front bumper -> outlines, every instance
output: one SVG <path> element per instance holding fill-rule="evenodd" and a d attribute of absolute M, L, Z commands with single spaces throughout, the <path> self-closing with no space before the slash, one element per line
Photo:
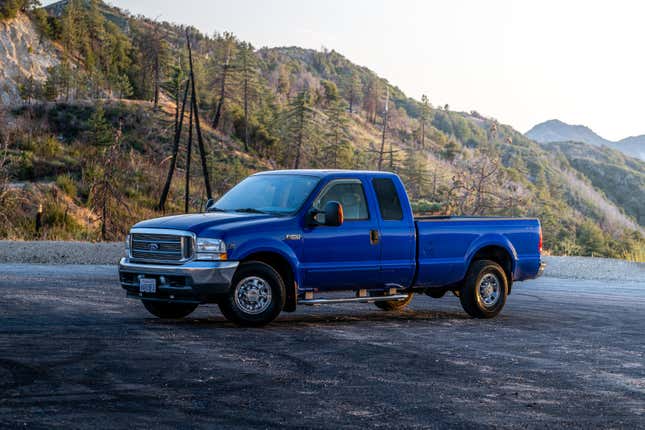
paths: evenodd
<path fill-rule="evenodd" d="M 240 262 L 235 261 L 208 262 L 204 261 L 191 261 L 181 265 L 144 264 L 131 262 L 128 258 L 122 258 L 119 264 L 119 273 L 121 286 L 126 290 L 129 297 L 138 298 L 144 300 L 155 300 L 197 303 L 215 302 L 219 296 L 229 291 L 233 276 Z M 139 292 L 139 281 L 140 277 L 157 279 L 157 292 L 153 294 Z"/>

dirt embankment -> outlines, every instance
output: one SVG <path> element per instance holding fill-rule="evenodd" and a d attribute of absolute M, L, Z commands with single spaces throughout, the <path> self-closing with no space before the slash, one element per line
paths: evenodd
<path fill-rule="evenodd" d="M 0 22 L 0 105 L 7 105 L 21 102 L 19 87 L 20 83 L 32 77 L 35 81 L 44 82 L 47 77 L 47 69 L 58 64 L 60 60 L 57 49 L 45 38 L 41 36 L 31 20 L 25 14 L 20 14 L 14 19 Z"/>

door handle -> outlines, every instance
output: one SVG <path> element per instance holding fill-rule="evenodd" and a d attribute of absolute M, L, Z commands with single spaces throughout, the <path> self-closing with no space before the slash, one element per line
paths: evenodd
<path fill-rule="evenodd" d="M 375 245 L 379 243 L 379 234 L 378 230 L 370 230 L 370 243 L 373 245 Z"/>

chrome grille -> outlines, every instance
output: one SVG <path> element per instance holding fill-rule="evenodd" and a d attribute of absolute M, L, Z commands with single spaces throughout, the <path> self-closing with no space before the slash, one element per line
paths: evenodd
<path fill-rule="evenodd" d="M 193 245 L 191 236 L 176 234 L 140 233 L 133 231 L 131 235 L 131 256 L 133 259 L 145 262 L 156 262 L 179 263 L 183 262 L 191 258 Z"/>

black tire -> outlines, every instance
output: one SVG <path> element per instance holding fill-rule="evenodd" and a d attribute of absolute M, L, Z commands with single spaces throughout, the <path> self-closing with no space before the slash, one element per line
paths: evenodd
<path fill-rule="evenodd" d="M 500 265 L 493 261 L 487 260 L 477 260 L 472 263 L 469 269 L 463 286 L 459 292 L 459 296 L 462 307 L 470 316 L 477 318 L 492 318 L 499 314 L 505 304 L 508 292 L 508 282 L 506 274 Z M 480 293 L 480 283 L 486 292 Z M 495 296 L 493 291 L 498 291 Z"/>
<path fill-rule="evenodd" d="M 160 318 L 175 319 L 186 317 L 190 314 L 197 308 L 198 304 L 180 303 L 173 303 L 145 300 L 141 300 L 144 306 L 151 314 Z"/>
<path fill-rule="evenodd" d="M 241 264 L 234 275 L 229 293 L 220 300 L 218 304 L 223 315 L 229 320 L 239 325 L 244 326 L 256 327 L 266 325 L 277 317 L 285 306 L 286 296 L 286 291 L 283 280 L 277 271 L 267 264 L 257 261 L 249 261 Z M 252 295 L 243 293 L 244 288 L 249 288 L 253 291 L 255 302 L 248 300 Z M 258 298 L 263 299 L 262 293 L 269 297 L 262 302 Z M 255 306 L 258 309 L 250 309 Z"/>
<path fill-rule="evenodd" d="M 408 306 L 412 299 L 413 299 L 414 293 L 409 293 L 406 299 L 401 300 L 397 300 L 379 301 L 374 302 L 375 306 L 385 311 L 398 311 L 402 310 L 407 306 Z"/>

